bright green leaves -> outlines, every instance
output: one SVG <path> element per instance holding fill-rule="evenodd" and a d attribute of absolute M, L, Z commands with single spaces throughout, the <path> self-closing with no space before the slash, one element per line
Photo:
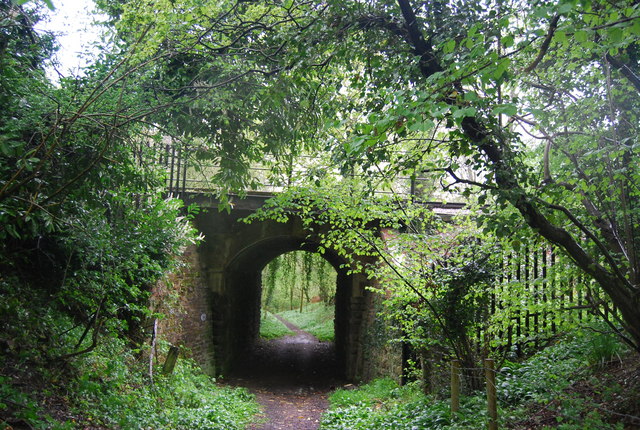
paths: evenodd
<path fill-rule="evenodd" d="M 586 43 L 589 39 L 589 32 L 586 30 L 577 30 L 574 34 L 574 38 L 578 43 L 582 44 Z"/>
<path fill-rule="evenodd" d="M 634 19 L 628 29 L 631 36 L 640 37 L 640 19 Z"/>
<path fill-rule="evenodd" d="M 622 28 L 618 27 L 612 27 L 608 29 L 607 30 L 607 36 L 610 42 L 616 44 L 622 41 L 624 36 L 624 32 Z"/>
<path fill-rule="evenodd" d="M 573 10 L 575 6 L 574 7 L 574 2 L 560 2 L 557 8 L 557 13 L 561 15 L 563 15 L 567 14 Z"/>
<path fill-rule="evenodd" d="M 475 117 L 477 113 L 477 109 L 476 108 L 472 106 L 467 106 L 469 107 L 458 108 L 454 108 L 452 112 L 452 115 L 454 119 L 461 119 L 465 117 Z"/>
<path fill-rule="evenodd" d="M 554 34 L 554 41 L 561 44 L 563 48 L 574 52 L 573 56 L 587 57 L 591 53 L 617 55 L 630 44 L 640 31 L 640 11 L 638 7 L 629 7 L 622 10 L 604 7 L 588 2 L 579 6 L 571 2 L 563 2 L 558 7 L 556 12 L 563 16 L 561 27 Z M 580 53 L 575 51 L 578 45 L 584 52 Z M 571 45 L 577 42 L 577 46 Z"/>
<path fill-rule="evenodd" d="M 453 53 L 456 47 L 456 41 L 453 39 L 451 39 L 444 43 L 442 49 L 445 54 L 448 54 Z"/>
<path fill-rule="evenodd" d="M 516 114 L 517 112 L 517 106 L 509 104 L 510 105 L 497 105 L 492 108 L 492 114 L 495 115 L 500 115 L 504 114 L 505 115 L 512 116 Z"/>
<path fill-rule="evenodd" d="M 427 120 L 414 122 L 407 128 L 411 131 L 418 132 L 428 132 L 433 130 L 435 126 L 435 122 L 432 120 L 427 119 Z"/>
<path fill-rule="evenodd" d="M 514 35 L 510 35 L 512 34 L 504 36 L 500 40 L 500 42 L 503 47 L 508 48 L 512 47 L 514 44 Z"/>
<path fill-rule="evenodd" d="M 569 45 L 570 41 L 565 31 L 561 30 L 559 30 L 554 33 L 554 40 L 559 43 L 563 45 L 565 48 Z"/>

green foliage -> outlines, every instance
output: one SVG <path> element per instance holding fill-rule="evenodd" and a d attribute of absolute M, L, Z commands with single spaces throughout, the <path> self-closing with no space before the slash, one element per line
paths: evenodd
<path fill-rule="evenodd" d="M 282 187 L 303 181 L 304 187 L 287 192 L 262 215 L 285 222 L 289 215 L 302 216 L 306 227 L 331 225 L 318 251 L 330 249 L 346 260 L 348 268 L 385 282 L 398 297 L 395 320 L 414 343 L 432 346 L 447 343 L 460 356 L 469 333 L 487 323 L 483 315 L 471 315 L 486 303 L 488 280 L 455 284 L 487 269 L 458 260 L 445 246 L 468 242 L 432 234 L 440 226 L 425 207 L 403 205 L 406 200 L 424 201 L 436 187 L 479 202 L 486 237 L 471 228 L 464 233 L 491 244 L 490 234 L 519 250 L 530 230 L 558 246 L 590 280 L 579 279 L 572 270 L 558 270 L 568 290 L 609 311 L 608 296 L 619 313 L 607 312 L 611 323 L 636 349 L 640 348 L 639 237 L 638 137 L 640 6 L 601 0 L 546 2 L 442 2 L 427 6 L 408 1 L 228 2 L 184 0 L 99 1 L 112 16 L 119 38 L 82 79 L 62 79 L 59 88 L 48 82 L 41 67 L 54 48 L 52 38 L 38 38 L 32 29 L 39 11 L 4 0 L 0 4 L 0 226 L 0 292 L 6 299 L 0 319 L 4 332 L 39 341 L 19 346 L 38 359 L 68 357 L 95 347 L 97 336 L 115 332 L 141 343 L 135 328 L 144 316 L 147 289 L 171 263 L 170 255 L 194 237 L 174 202 L 161 199 L 163 178 L 155 149 L 164 142 L 159 130 L 172 134 L 192 160 L 213 162 L 214 190 L 243 189 L 257 184 L 248 171 L 252 162 L 264 162 Z M 552 284 L 542 277 L 531 282 L 542 287 L 543 306 L 527 299 L 532 283 L 508 281 L 498 292 L 506 306 L 488 322 L 495 340 L 520 313 L 553 312 L 561 319 Z M 294 173 L 304 151 L 324 154 L 309 172 Z M 396 185 L 407 176 L 416 187 L 409 199 L 399 198 L 406 190 Z M 597 341 L 593 361 L 615 350 L 605 341 Z M 412 233 L 384 239 L 378 233 L 388 228 Z M 299 303 L 303 304 L 308 277 L 298 277 Z M 443 255 L 458 261 L 444 271 Z M 449 321 L 442 314 L 452 309 L 462 311 Z M 392 193 L 388 198 L 372 198 L 380 189 Z M 288 289 L 289 308 L 294 308 L 294 289 Z M 489 246 L 478 254 L 493 255 Z M 267 299 L 275 294 L 270 282 Z"/>
<path fill-rule="evenodd" d="M 427 206 L 370 195 L 364 184 L 344 181 L 338 184 L 329 180 L 327 184 L 295 188 L 277 196 L 252 218 L 270 218 L 283 222 L 291 215 L 303 216 L 303 222 L 310 228 L 317 224 L 331 225 L 332 229 L 318 235 L 321 247 L 337 253 L 343 257 L 349 270 L 360 272 L 377 281 L 375 290 L 384 299 L 383 306 L 378 310 L 392 334 L 392 341 L 402 341 L 411 347 L 416 365 L 447 357 L 456 357 L 462 360 L 466 369 L 476 368 L 482 356 L 494 351 L 506 352 L 516 343 L 520 357 L 553 335 L 555 331 L 571 330 L 594 318 L 581 311 L 571 311 L 573 305 L 583 306 L 593 302 L 606 303 L 564 258 L 534 239 L 525 231 L 503 240 L 485 232 L 476 225 L 477 220 L 462 213 L 451 223 L 442 222 Z M 518 252 L 510 251 L 518 244 Z M 363 210 L 362 201 L 368 202 Z M 534 251 L 538 258 L 533 262 Z M 478 378 L 468 378 L 474 383 Z"/>
<path fill-rule="evenodd" d="M 594 324 L 586 327 L 586 330 L 594 330 L 594 332 L 588 336 L 588 342 L 586 348 L 586 357 L 589 364 L 598 367 L 603 367 L 613 360 L 618 359 L 626 352 L 627 345 L 621 343 L 620 339 L 612 335 L 609 327 L 603 327 L 602 324 Z"/>
<path fill-rule="evenodd" d="M 267 311 L 263 310 L 262 312 L 263 314 L 260 321 L 260 337 L 266 339 L 274 339 L 282 337 L 293 334 L 294 333 L 290 330 L 279 320 L 271 313 Z"/>
<path fill-rule="evenodd" d="M 594 339 L 605 335 L 586 330 L 563 340 L 520 363 L 506 363 L 497 373 L 497 387 L 501 425 L 512 426 L 529 419 L 532 412 L 539 406 L 556 415 L 556 428 L 574 429 L 595 428 L 622 428 L 622 424 L 613 424 L 608 421 L 603 411 L 598 411 L 590 399 L 581 397 L 568 389 L 575 383 L 590 377 L 593 368 L 589 366 L 589 357 L 598 348 L 593 346 Z M 460 410 L 455 417 L 451 417 L 449 400 L 425 396 L 414 383 L 401 388 L 393 381 L 381 379 L 353 390 L 339 389 L 330 396 L 330 409 L 323 418 L 321 429 L 368 429 L 377 428 L 412 429 L 419 428 L 456 429 L 480 428 L 486 425 L 486 399 L 484 393 L 477 393 L 471 396 L 463 397 Z M 621 345 L 620 340 L 609 334 L 608 339 Z M 615 389 L 614 387 L 598 387 L 605 393 Z"/>
<path fill-rule="evenodd" d="M 320 254 L 303 251 L 294 251 L 279 256 L 267 264 L 262 273 L 262 307 L 273 312 L 278 312 L 286 310 L 299 309 L 306 304 L 310 303 L 312 299 L 318 299 L 325 304 L 333 302 L 336 286 L 336 270 Z"/>
<path fill-rule="evenodd" d="M 333 341 L 335 332 L 334 327 L 334 320 L 335 306 L 331 304 L 320 303 L 308 304 L 304 306 L 302 312 L 295 310 L 281 312 L 278 314 L 301 329 L 311 334 L 321 341 Z"/>
<path fill-rule="evenodd" d="M 402 250 L 403 256 L 402 265 L 387 271 L 385 287 L 391 291 L 386 301 L 385 317 L 395 326 L 399 328 L 403 340 L 420 352 L 438 350 L 462 360 L 465 368 L 477 367 L 478 361 L 475 334 L 480 330 L 485 330 L 488 324 L 488 297 L 493 290 L 496 276 L 494 260 L 501 250 L 490 240 L 479 241 L 473 229 L 463 223 L 452 228 L 443 227 L 441 234 L 426 238 L 419 234 L 408 238 L 391 240 L 389 245 L 397 247 L 395 251 Z"/>
<path fill-rule="evenodd" d="M 498 397 L 510 419 L 516 421 L 527 418 L 534 405 L 543 405 L 557 415 L 558 428 L 571 429 L 596 428 L 622 428 L 621 424 L 610 424 L 605 417 L 606 410 L 598 410 L 593 399 L 581 397 L 580 391 L 574 393 L 570 388 L 580 381 L 590 378 L 594 371 L 599 369 L 599 363 L 593 361 L 593 357 L 601 354 L 603 345 L 608 345 L 607 351 L 625 349 L 619 338 L 615 334 L 595 331 L 590 328 L 578 331 L 521 363 L 505 363 L 498 375 Z M 596 386 L 593 390 L 604 394 L 616 391 L 614 386 Z"/>
<path fill-rule="evenodd" d="M 407 182 L 411 180 L 414 200 L 424 200 L 440 184 L 438 198 L 452 194 L 477 201 L 487 216 L 486 230 L 500 237 L 520 236 L 526 228 L 558 246 L 619 307 L 630 344 L 640 344 L 639 302 L 635 290 L 639 274 L 637 243 L 638 193 L 638 133 L 640 7 L 626 3 L 601 0 L 546 2 L 473 1 L 426 4 L 406 0 L 365 2 L 335 0 L 239 3 L 189 0 L 117 1 L 101 0 L 102 7 L 112 14 L 122 45 L 136 48 L 128 59 L 133 66 L 155 65 L 139 76 L 154 96 L 171 106 L 152 118 L 188 140 L 191 154 L 218 166 L 207 176 L 215 177 L 214 190 L 255 186 L 258 181 L 247 172 L 253 161 L 262 163 L 279 186 L 324 183 L 344 192 L 343 201 L 367 202 L 360 193 L 350 194 L 346 183 L 358 181 L 362 190 L 408 193 Z M 345 227 L 347 217 L 342 218 L 340 241 L 359 243 L 363 238 Z M 353 225 L 367 217 L 353 203 Z M 317 162 L 307 164 L 298 156 L 321 153 Z"/>
<path fill-rule="evenodd" d="M 35 393 L 26 393 L 13 385 L 10 377 L 0 376 L 0 425 L 7 426 L 6 428 L 11 428 L 9 422 L 25 422 L 35 429 L 65 430 L 74 428 L 73 423 L 70 419 L 66 423 L 58 422 L 49 415 L 42 413 L 40 406 L 35 398 Z"/>
<path fill-rule="evenodd" d="M 180 358 L 173 374 L 168 376 L 156 375 L 153 385 L 149 384 L 143 364 L 135 359 L 122 343 L 114 340 L 102 346 L 95 353 L 79 360 L 79 377 L 73 384 L 75 407 L 88 420 L 110 428 L 131 428 L 220 429 L 241 429 L 257 411 L 257 406 L 250 394 L 244 390 L 216 386 L 213 379 L 201 373 L 200 369 L 190 360 Z"/>
<path fill-rule="evenodd" d="M 55 10 L 54 4 L 52 0 L 43 0 L 44 2 L 51 11 Z M 22 5 L 32 0 L 10 0 L 17 5 Z"/>
<path fill-rule="evenodd" d="M 19 7 L 4 0 L 0 5 L 2 20 L 0 62 L 0 97 L 3 107 L 0 117 L 0 253 L 0 292 L 6 299 L 0 321 L 6 331 L 20 339 L 23 355 L 29 350 L 39 359 L 59 360 L 86 352 L 95 347 L 105 331 L 127 336 L 133 344 L 142 342 L 141 322 L 148 316 L 147 301 L 151 286 L 174 264 L 174 258 L 184 246 L 197 240 L 180 201 L 164 195 L 164 172 L 158 163 L 155 142 L 160 136 L 143 119 L 154 109 L 142 101 L 145 95 L 128 90 L 127 78 L 134 72 L 121 64 L 112 68 L 108 58 L 90 68 L 82 79 L 61 79 L 59 86 L 53 86 L 44 75 L 43 65 L 53 49 L 52 38 L 35 34 L 33 27 L 38 18 L 38 7 Z"/>
<path fill-rule="evenodd" d="M 200 368 L 190 359 L 180 358 L 174 372 L 167 376 L 155 371 L 153 383 L 149 380 L 148 363 L 138 357 L 140 351 L 132 351 L 123 340 L 111 336 L 102 342 L 92 351 L 68 362 L 64 368 L 55 367 L 48 369 L 34 367 L 30 361 L 16 363 L 12 377 L 0 376 L 0 423 L 22 420 L 32 428 L 43 429 L 63 429 L 93 427 L 97 426 L 116 429 L 142 428 L 203 429 L 219 430 L 244 428 L 259 409 L 255 400 L 246 390 L 218 386 L 212 378 L 203 374 Z M 49 410 L 53 403 L 55 410 Z"/>
<path fill-rule="evenodd" d="M 353 389 L 339 389 L 332 393 L 329 399 L 330 404 L 332 408 L 342 408 L 356 405 L 370 407 L 374 406 L 379 403 L 385 401 L 391 401 L 399 398 L 400 394 L 406 394 L 407 390 L 400 389 L 396 381 L 387 378 L 385 379 L 377 379 L 371 382 Z"/>
<path fill-rule="evenodd" d="M 458 415 L 452 420 L 448 402 L 426 396 L 414 385 L 399 387 L 393 380 L 381 379 L 353 390 L 339 390 L 330 396 L 331 409 L 324 416 L 320 428 L 329 430 L 336 429 L 356 429 L 391 428 L 405 430 L 410 430 L 418 428 L 449 429 L 460 429 L 480 427 L 485 417 L 483 410 L 484 406 L 482 399 L 473 397 L 463 401 Z"/>
<path fill-rule="evenodd" d="M 544 403 L 552 400 L 576 379 L 584 375 L 585 369 L 584 341 L 568 340 L 545 350 L 522 363 L 505 362 L 500 370 L 500 375 L 498 385 L 498 394 L 500 401 L 513 406 L 531 401 L 539 403 Z"/>

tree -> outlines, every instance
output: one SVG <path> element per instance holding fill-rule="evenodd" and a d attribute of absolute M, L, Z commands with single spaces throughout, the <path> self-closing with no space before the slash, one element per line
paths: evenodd
<path fill-rule="evenodd" d="M 272 95 L 273 112 L 287 105 L 286 99 L 323 119 L 327 127 L 310 129 L 305 140 L 295 136 L 280 142 L 261 139 L 265 131 L 245 123 L 246 136 L 254 137 L 256 146 L 230 146 L 240 156 L 276 151 L 283 145 L 295 146 L 294 153 L 314 139 L 323 143 L 345 167 L 344 172 L 384 172 L 387 178 L 402 172 L 412 175 L 441 174 L 446 188 L 464 186 L 463 193 L 475 195 L 495 217 L 486 224 L 498 234 L 519 235 L 523 223 L 567 254 L 609 297 L 620 314 L 626 340 L 640 351 L 640 300 L 638 281 L 638 170 L 633 160 L 638 156 L 638 41 L 640 37 L 640 7 L 636 2 L 591 0 L 550 2 L 458 1 L 329 1 L 197 2 L 192 1 L 158 2 L 155 9 L 134 1 L 125 4 L 119 31 L 126 35 L 145 35 L 147 54 L 158 45 L 202 62 L 188 72 L 194 76 L 190 82 L 207 82 L 206 88 L 225 83 L 224 74 L 207 75 L 211 61 L 236 69 L 234 76 L 258 76 L 250 101 Z M 474 169 L 478 177 L 473 181 L 458 174 L 463 164 Z M 242 105 L 237 117 L 246 118 L 252 106 Z M 261 124 L 268 124 L 269 117 L 255 113 Z M 298 123 L 303 129 L 318 123 Z"/>
<path fill-rule="evenodd" d="M 335 293 L 336 273 L 329 263 L 317 254 L 305 251 L 295 251 L 280 255 L 266 265 L 262 273 L 262 307 L 271 312 L 280 312 L 297 308 L 302 311 L 303 306 L 310 303 L 315 296 L 319 297 L 321 302 L 327 305 L 333 302 Z"/>
<path fill-rule="evenodd" d="M 639 18 L 637 5 L 587 2 L 575 7 L 572 3 L 538 5 L 526 14 L 526 24 L 539 28 L 547 19 L 549 24 L 539 48 L 525 27 L 513 25 L 517 11 L 495 5 L 497 13 L 477 16 L 469 27 L 467 38 L 445 37 L 427 23 L 442 13 L 432 3 L 415 10 L 409 2 L 400 0 L 397 6 L 403 25 L 395 34 L 405 42 L 417 58 L 416 67 L 424 79 L 416 82 L 418 88 L 435 85 L 439 90 L 431 93 L 421 109 L 433 112 L 435 108 L 445 109 L 451 136 L 461 141 L 450 141 L 451 155 L 468 155 L 475 168 L 485 172 L 483 180 L 472 184 L 495 197 L 496 202 L 511 204 L 533 230 L 567 253 L 579 268 L 592 277 L 607 294 L 620 312 L 630 342 L 637 350 L 640 345 L 640 322 L 636 253 L 638 238 L 632 225 L 637 225 L 637 210 L 633 203 L 638 181 L 636 167 L 629 163 L 636 153 L 631 142 L 637 140 L 637 122 L 632 108 L 638 101 L 636 83 Z M 536 178 L 536 169 L 529 167 L 519 155 L 524 145 L 523 138 L 508 127 L 524 123 L 540 128 L 549 148 L 557 138 L 567 141 L 566 147 L 554 148 L 568 162 L 560 175 L 570 178 L 570 182 L 554 185 L 550 172 L 549 150 L 543 160 L 546 177 Z M 535 119 L 535 101 L 545 101 L 545 109 L 556 108 L 553 120 L 543 113 L 537 114 L 541 122 L 555 128 L 551 134 L 546 127 L 526 118 L 527 109 Z M 575 61 L 584 62 L 574 81 L 557 70 L 576 70 Z M 598 151 L 605 166 L 588 163 L 591 151 Z M 529 88 L 541 89 L 547 97 L 538 96 L 531 103 Z M 523 96 L 505 96 L 501 87 L 524 92 Z M 528 75 L 538 68 L 543 59 L 549 63 L 534 76 Z M 461 182 L 452 167 L 444 167 L 455 181 Z M 573 130 L 576 120 L 590 131 Z M 500 116 L 504 113 L 511 117 L 503 127 Z M 577 49 L 567 38 L 569 33 L 576 37 Z M 576 192 L 581 196 L 577 199 L 564 191 Z M 612 191 L 621 204 L 610 200 Z M 562 122 L 556 116 L 565 109 Z M 579 112 L 589 116 L 580 122 Z M 382 19 L 386 25 L 397 21 Z M 446 17 L 453 17 L 454 6 Z M 566 99 L 573 101 L 567 110 Z"/>
<path fill-rule="evenodd" d="M 55 48 L 55 40 L 47 35 L 39 35 L 33 27 L 38 18 L 38 5 L 18 6 L 8 0 L 0 2 L 0 101 L 3 107 L 0 118 L 0 289 L 3 297 L 0 322 L 4 332 L 22 348 L 35 350 L 45 359 L 67 358 L 88 351 L 96 346 L 98 336 L 108 331 L 117 335 L 132 335 L 139 332 L 139 323 L 148 313 L 145 306 L 150 288 L 172 264 L 181 247 L 195 238 L 178 200 L 164 197 L 164 178 L 152 143 L 158 135 L 143 119 L 159 107 L 143 103 L 145 95 L 129 90 L 128 79 L 141 69 L 125 67 L 126 57 L 117 59 L 105 54 L 107 60 L 94 66 L 81 78 L 63 78 L 58 87 L 48 81 L 43 65 Z"/>

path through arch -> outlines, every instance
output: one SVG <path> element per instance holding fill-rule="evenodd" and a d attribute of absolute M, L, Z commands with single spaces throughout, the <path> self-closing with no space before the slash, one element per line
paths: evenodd
<path fill-rule="evenodd" d="M 345 383 L 342 377 L 333 342 L 321 342 L 309 333 L 303 331 L 281 317 L 277 317 L 296 334 L 273 340 L 259 339 L 249 351 L 238 362 L 234 372 L 225 380 L 226 384 L 248 388 L 255 395 L 263 410 L 261 418 L 249 428 L 253 430 L 314 430 L 318 428 L 321 416 L 328 406 L 327 397 L 330 391 Z"/>

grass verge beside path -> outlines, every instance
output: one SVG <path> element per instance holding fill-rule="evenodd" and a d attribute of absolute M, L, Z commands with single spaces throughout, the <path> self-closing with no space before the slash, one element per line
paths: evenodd
<path fill-rule="evenodd" d="M 290 330 L 280 321 L 271 313 L 263 310 L 262 317 L 260 321 L 260 337 L 264 339 L 275 339 L 283 337 L 289 335 L 295 334 Z"/>
<path fill-rule="evenodd" d="M 334 341 L 334 306 L 321 303 L 313 303 L 305 305 L 302 313 L 297 310 L 285 311 L 278 314 L 301 329 L 313 335 L 321 341 Z"/>
<path fill-rule="evenodd" d="M 561 428 L 565 430 L 640 428 L 640 375 L 633 383 L 631 375 L 639 375 L 640 359 L 635 354 L 627 352 L 618 340 L 599 333 L 584 332 L 565 337 L 562 341 L 521 362 L 505 362 L 498 373 L 499 428 L 520 429 L 538 428 L 542 429 Z M 462 398 L 459 412 L 452 418 L 447 394 L 425 396 L 416 382 L 402 387 L 392 380 L 380 379 L 353 390 L 338 390 L 330 396 L 330 410 L 324 414 L 320 430 L 356 430 L 392 428 L 398 430 L 431 429 L 462 429 L 487 428 L 486 395 L 483 390 Z"/>
<path fill-rule="evenodd" d="M 196 363 L 183 357 L 179 358 L 173 373 L 165 376 L 157 365 L 151 384 L 146 360 L 139 360 L 122 339 L 105 338 L 93 351 L 67 362 L 65 367 L 38 368 L 31 362 L 13 362 L 11 377 L 0 373 L 0 429 L 24 428 L 57 430 L 100 429 L 242 430 L 253 421 L 260 408 L 253 395 L 243 388 L 233 388 L 217 385 L 214 379 L 204 374 Z"/>

